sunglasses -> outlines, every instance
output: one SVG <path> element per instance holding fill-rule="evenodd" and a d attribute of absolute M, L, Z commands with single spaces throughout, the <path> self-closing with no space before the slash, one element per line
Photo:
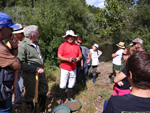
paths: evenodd
<path fill-rule="evenodd" d="M 77 41 L 78 44 L 83 44 L 81 43 Z"/>

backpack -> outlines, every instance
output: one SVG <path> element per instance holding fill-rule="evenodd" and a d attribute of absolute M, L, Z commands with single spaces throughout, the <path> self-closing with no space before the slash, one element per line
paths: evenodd
<path fill-rule="evenodd" d="M 11 95 L 14 89 L 14 85 L 13 87 L 15 76 L 15 71 L 13 70 L 9 67 L 4 67 L 6 68 L 0 68 L 0 101 L 4 101 L 8 99 Z"/>
<path fill-rule="evenodd" d="M 1 66 L 0 69 L 0 101 L 4 101 L 8 99 L 11 95 L 14 90 L 14 86 L 13 86 L 15 78 L 15 71 L 9 67 L 8 66 L 3 68 Z M 5 45 L 1 40 L 0 43 L 1 44 Z"/>

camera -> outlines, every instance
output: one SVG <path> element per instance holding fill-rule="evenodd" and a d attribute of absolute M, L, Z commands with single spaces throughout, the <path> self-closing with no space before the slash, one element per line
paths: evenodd
<path fill-rule="evenodd" d="M 71 58 L 71 62 L 72 62 L 76 63 L 76 58 Z"/>

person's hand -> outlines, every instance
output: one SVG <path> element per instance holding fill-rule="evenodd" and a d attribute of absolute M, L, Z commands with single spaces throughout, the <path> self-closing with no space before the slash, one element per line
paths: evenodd
<path fill-rule="evenodd" d="M 76 62 L 80 61 L 80 58 L 78 56 L 76 59 Z"/>
<path fill-rule="evenodd" d="M 70 62 L 71 64 L 72 60 L 72 56 L 71 58 L 68 58 L 68 62 Z"/>
<path fill-rule="evenodd" d="M 89 64 L 90 63 L 90 59 L 87 59 L 87 62 L 85 63 Z"/>
<path fill-rule="evenodd" d="M 36 72 L 39 74 L 44 73 L 44 69 L 40 67 L 37 67 Z"/>
<path fill-rule="evenodd" d="M 12 35 L 9 39 L 9 43 L 11 44 L 12 48 L 17 48 L 18 46 L 18 39 L 16 38 Z"/>
<path fill-rule="evenodd" d="M 117 83 L 119 86 L 123 86 L 125 84 L 121 81 Z"/>

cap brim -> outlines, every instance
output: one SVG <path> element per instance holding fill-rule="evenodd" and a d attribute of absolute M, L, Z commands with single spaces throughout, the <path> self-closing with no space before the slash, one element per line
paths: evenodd
<path fill-rule="evenodd" d="M 92 45 L 97 48 L 99 47 Z"/>
<path fill-rule="evenodd" d="M 70 36 L 77 38 L 77 35 L 71 35 Z M 63 38 L 67 38 L 66 37 L 70 35 L 65 35 L 66 36 L 62 36 Z"/>
<path fill-rule="evenodd" d="M 15 24 L 12 25 L 7 27 L 14 28 L 16 28 L 17 29 L 21 27 Z"/>
<path fill-rule="evenodd" d="M 130 43 L 129 46 L 133 46 L 133 43 Z"/>
<path fill-rule="evenodd" d="M 117 44 L 116 45 L 121 48 L 125 48 L 125 46 L 121 46 Z"/>

